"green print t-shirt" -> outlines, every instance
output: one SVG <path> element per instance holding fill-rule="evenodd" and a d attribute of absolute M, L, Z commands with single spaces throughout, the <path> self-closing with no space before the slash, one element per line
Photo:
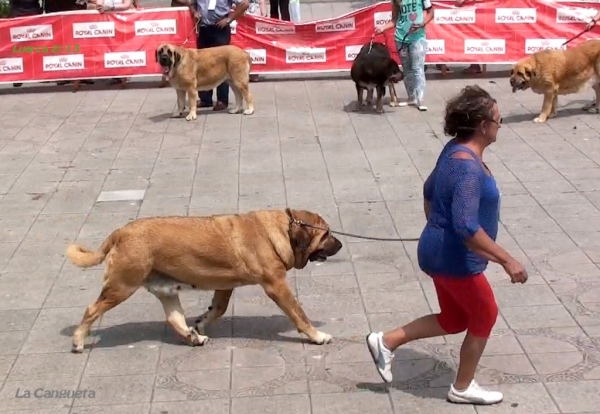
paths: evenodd
<path fill-rule="evenodd" d="M 422 24 L 424 20 L 424 11 L 429 9 L 433 6 L 430 0 L 392 0 L 392 6 L 398 9 L 398 18 L 395 31 L 395 40 L 398 42 L 412 43 L 418 40 L 425 39 L 425 28 L 422 28 L 405 37 L 405 36 L 413 25 L 418 24 Z"/>

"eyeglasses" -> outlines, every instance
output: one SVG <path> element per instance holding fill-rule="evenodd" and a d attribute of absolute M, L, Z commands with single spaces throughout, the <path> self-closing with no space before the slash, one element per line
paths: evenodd
<path fill-rule="evenodd" d="M 502 117 L 499 117 L 498 120 L 492 119 L 489 121 L 492 122 L 498 125 L 499 127 L 502 123 L 503 119 Z"/>

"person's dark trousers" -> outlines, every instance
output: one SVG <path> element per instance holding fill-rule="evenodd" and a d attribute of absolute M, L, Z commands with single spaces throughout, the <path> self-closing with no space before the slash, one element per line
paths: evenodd
<path fill-rule="evenodd" d="M 289 9 L 289 0 L 270 0 L 270 18 L 286 21 L 291 21 Z M 279 17 L 281 12 L 281 18 Z"/>
<path fill-rule="evenodd" d="M 229 45 L 231 40 L 231 30 L 229 25 L 223 28 L 216 26 L 200 26 L 200 28 L 197 40 L 197 49 L 208 48 L 218 46 Z M 229 97 L 229 84 L 224 82 L 216 88 L 217 100 L 227 106 Z M 200 105 L 205 107 L 212 106 L 213 90 L 207 91 L 197 92 L 200 100 Z"/>

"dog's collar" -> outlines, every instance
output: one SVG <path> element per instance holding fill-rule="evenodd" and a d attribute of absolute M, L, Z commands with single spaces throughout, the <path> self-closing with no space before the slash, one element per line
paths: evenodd
<path fill-rule="evenodd" d="M 300 220 L 294 218 L 290 209 L 288 208 L 285 209 L 287 216 L 288 214 L 289 222 L 289 230 L 291 231 L 294 224 L 302 227 L 306 227 L 308 225 L 307 224 Z"/>

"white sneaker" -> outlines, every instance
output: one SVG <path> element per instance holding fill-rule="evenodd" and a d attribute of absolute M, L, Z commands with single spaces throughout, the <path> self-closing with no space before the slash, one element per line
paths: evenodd
<path fill-rule="evenodd" d="M 409 98 L 408 100 L 399 102 L 398 105 L 399 107 L 416 106 L 417 104 L 415 99 L 411 99 Z"/>
<path fill-rule="evenodd" d="M 454 403 L 461 404 L 490 405 L 500 403 L 503 399 L 503 395 L 501 392 L 489 390 L 480 386 L 473 380 L 467 389 L 460 391 L 455 389 L 453 383 L 451 386 L 447 396 L 449 401 Z"/>
<path fill-rule="evenodd" d="M 393 379 L 393 373 L 392 375 L 391 365 L 394 355 L 383 343 L 383 335 L 382 331 L 377 333 L 370 333 L 366 338 L 367 345 L 376 367 L 379 374 L 386 383 L 391 383 Z"/>
<path fill-rule="evenodd" d="M 418 106 L 418 110 L 421 111 L 427 111 L 427 109 L 428 109 L 426 105 L 420 104 Z"/>

